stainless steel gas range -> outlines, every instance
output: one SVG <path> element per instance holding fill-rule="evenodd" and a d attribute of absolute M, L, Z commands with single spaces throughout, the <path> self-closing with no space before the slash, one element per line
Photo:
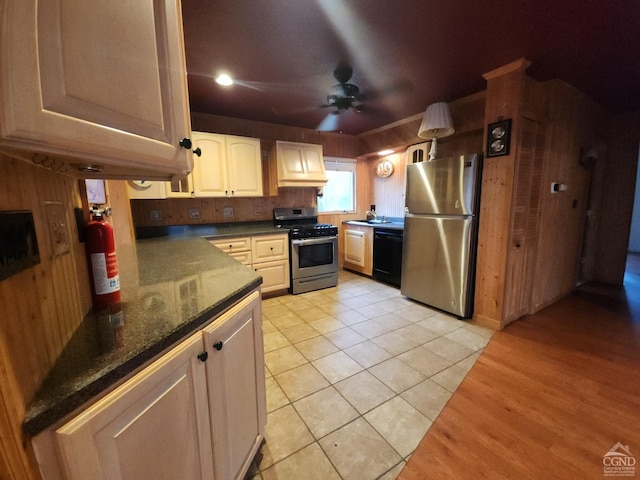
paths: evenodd
<path fill-rule="evenodd" d="M 291 293 L 298 294 L 329 287 L 336 286 L 338 282 L 338 227 L 331 225 L 317 223 L 317 209 L 313 207 L 304 207 L 300 208 L 277 208 L 273 210 L 275 227 L 289 229 L 290 249 Z"/>

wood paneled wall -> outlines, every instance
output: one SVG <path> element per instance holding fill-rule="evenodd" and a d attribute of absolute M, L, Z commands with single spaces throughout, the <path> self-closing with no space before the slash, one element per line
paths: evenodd
<path fill-rule="evenodd" d="M 83 244 L 79 243 L 73 212 L 74 207 L 80 206 L 77 180 L 0 155 L 0 210 L 29 210 L 33 212 L 41 263 L 0 282 L 0 302 L 4 320 L 0 324 L 0 378 L 3 408 L 0 437 L 3 451 L 9 452 L 8 470 L 14 474 L 6 478 L 37 478 L 33 473 L 33 462 L 28 445 L 25 452 L 20 446 L 25 443 L 22 437 L 21 426 L 27 406 L 68 340 L 90 306 L 90 292 Z M 53 242 L 45 210 L 45 201 L 62 204 L 68 248 L 64 253 L 54 255 Z"/>
<path fill-rule="evenodd" d="M 277 140 L 317 144 L 323 145 L 323 151 L 324 155 L 337 157 L 354 158 L 361 154 L 359 139 L 355 136 L 329 132 L 319 132 L 315 130 L 239 119 L 195 112 L 192 112 L 192 130 L 200 131 L 236 135 L 258 138 L 265 142 L 271 142 Z"/>
<path fill-rule="evenodd" d="M 0 154 L 0 210 L 29 210 L 33 212 L 41 263 L 0 282 L 0 309 L 4 315 L 0 325 L 0 473 L 0 479 L 23 479 L 40 478 L 28 440 L 23 437 L 21 427 L 27 407 L 70 337 L 91 307 L 91 295 L 84 244 L 80 243 L 73 209 L 82 205 L 78 180 Z M 131 229 L 124 226 L 131 223 L 127 201 L 122 202 L 124 192 L 120 191 L 109 197 L 118 221 L 116 242 L 132 241 Z M 68 246 L 55 251 L 46 209 L 49 202 L 60 206 L 64 215 L 64 232 Z"/>
<path fill-rule="evenodd" d="M 535 282 L 532 295 L 532 311 L 537 311 L 571 292 L 579 281 L 595 280 L 585 272 L 581 280 L 580 265 L 594 260 L 595 252 L 584 249 L 586 220 L 594 221 L 596 217 L 587 217 L 592 169 L 581 166 L 579 162 L 581 151 L 586 152 L 598 137 L 608 117 L 604 110 L 583 94 L 564 82 L 552 81 L 544 84 L 548 100 L 546 142 L 544 146 L 544 167 L 540 192 L 539 225 L 537 231 L 537 259 L 534 274 L 535 278 L 545 280 Z M 566 184 L 566 191 L 551 193 L 551 182 Z M 592 214 L 600 216 L 598 209 L 592 209 Z M 607 138 L 601 137 L 601 142 Z"/>
<path fill-rule="evenodd" d="M 176 225 L 185 225 L 258 221 L 268 221 L 273 219 L 273 209 L 277 207 L 317 206 L 317 188 L 292 188 L 288 187 L 279 189 L 279 196 L 248 198 L 235 197 L 231 198 L 184 198 L 149 200 L 131 200 L 131 207 L 134 224 L 138 227 Z M 159 210 L 163 217 L 159 220 L 151 220 L 150 210 Z M 190 218 L 189 213 L 190 208 L 198 208 L 200 212 L 200 218 Z M 233 211 L 233 217 L 224 217 L 224 207 L 231 207 Z"/>

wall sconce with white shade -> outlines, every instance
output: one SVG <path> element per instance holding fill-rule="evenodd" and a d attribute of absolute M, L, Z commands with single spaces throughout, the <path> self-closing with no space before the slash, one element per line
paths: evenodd
<path fill-rule="evenodd" d="M 450 111 L 446 102 L 437 102 L 428 106 L 426 110 L 418 132 L 418 137 L 431 140 L 431 147 L 429 153 L 429 160 L 433 160 L 437 154 L 437 139 L 449 136 L 455 132 Z"/>

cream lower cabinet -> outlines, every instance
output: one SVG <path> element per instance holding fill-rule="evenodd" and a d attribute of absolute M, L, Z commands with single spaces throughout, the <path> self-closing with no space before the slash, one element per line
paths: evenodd
<path fill-rule="evenodd" d="M 343 245 L 344 259 L 343 267 L 363 274 L 371 276 L 373 272 L 373 227 L 368 227 L 344 224 L 344 241 Z"/>
<path fill-rule="evenodd" d="M 267 293 L 270 292 L 289 288 L 290 284 L 289 257 L 289 239 L 288 234 L 270 235 L 256 236 L 251 238 L 252 246 L 252 268 L 263 277 L 263 292 Z"/>
<path fill-rule="evenodd" d="M 263 438 L 266 424 L 266 410 L 260 293 L 257 289 L 212 322 L 58 429 L 46 431 L 34 438 L 34 448 L 45 480 L 99 480 L 182 479 L 187 480 L 242 479 Z"/>
<path fill-rule="evenodd" d="M 263 277 L 262 292 L 267 293 L 280 290 L 288 289 L 290 285 L 289 254 L 289 241 L 288 234 L 276 234 L 247 237 L 242 237 L 218 239 L 209 241 L 214 245 L 237 260 L 258 272 Z"/>
<path fill-rule="evenodd" d="M 222 318 L 204 329 L 205 344 L 209 355 L 207 360 L 208 384 L 211 412 L 211 430 L 213 434 L 214 462 L 214 479 L 242 479 L 264 437 L 266 422 L 266 407 L 263 344 L 261 322 L 261 305 L 257 294 L 235 306 Z"/>

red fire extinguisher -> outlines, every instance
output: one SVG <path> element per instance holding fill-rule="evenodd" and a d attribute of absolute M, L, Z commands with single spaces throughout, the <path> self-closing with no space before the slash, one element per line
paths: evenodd
<path fill-rule="evenodd" d="M 114 235 L 112 226 L 104 220 L 103 215 L 110 214 L 110 208 L 100 210 L 97 204 L 91 209 L 92 219 L 86 226 L 86 250 L 90 273 L 94 309 L 97 310 L 105 308 L 120 301 L 120 284 L 115 247 Z"/>

